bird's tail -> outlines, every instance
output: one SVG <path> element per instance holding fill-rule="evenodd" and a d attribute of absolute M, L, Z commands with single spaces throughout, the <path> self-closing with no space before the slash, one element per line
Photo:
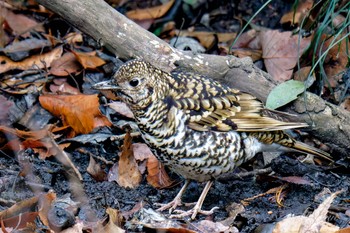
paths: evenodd
<path fill-rule="evenodd" d="M 292 148 L 296 150 L 301 152 L 305 152 L 311 154 L 321 157 L 329 161 L 334 162 L 331 157 L 330 154 L 324 151 L 314 147 L 298 141 L 295 141 L 295 143 Z"/>
<path fill-rule="evenodd" d="M 297 141 L 289 135 L 287 134 L 283 131 L 278 131 L 266 132 L 260 131 L 262 132 L 253 132 L 249 133 L 249 135 L 254 137 L 262 143 L 266 145 L 273 145 L 271 144 L 277 145 L 275 144 L 280 145 L 284 147 L 285 148 L 287 148 L 301 152 L 312 154 L 323 158 L 329 161 L 333 162 L 332 158 L 329 153 L 308 145 L 304 143 Z"/>

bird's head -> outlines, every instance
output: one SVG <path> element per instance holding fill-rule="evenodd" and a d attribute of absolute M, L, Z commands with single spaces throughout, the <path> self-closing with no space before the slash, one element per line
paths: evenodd
<path fill-rule="evenodd" d="M 164 91 L 164 77 L 165 73 L 158 69 L 153 66 L 147 62 L 140 60 L 133 60 L 126 63 L 120 67 L 118 71 L 114 74 L 111 80 L 95 84 L 93 88 L 100 90 L 111 90 L 115 92 L 124 102 L 128 104 L 131 109 L 141 109 L 147 107 L 150 103 L 155 101 L 159 98 L 161 98 L 161 96 Z"/>

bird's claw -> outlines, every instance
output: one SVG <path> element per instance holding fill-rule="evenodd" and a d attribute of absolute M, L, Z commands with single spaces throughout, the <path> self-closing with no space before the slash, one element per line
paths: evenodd
<path fill-rule="evenodd" d="M 154 205 L 159 206 L 161 207 L 156 210 L 160 212 L 168 209 L 169 209 L 169 214 L 171 214 L 178 206 L 182 206 L 183 205 L 181 201 L 181 199 L 174 199 L 174 200 L 166 204 L 158 203 L 154 203 Z"/>
<path fill-rule="evenodd" d="M 214 207 L 210 210 L 209 211 L 203 210 L 199 208 L 196 208 L 196 206 L 191 209 L 187 211 L 179 210 L 177 209 L 173 211 L 178 214 L 173 214 L 168 217 L 173 218 L 183 218 L 191 215 L 191 219 L 194 220 L 198 213 L 205 215 L 211 215 L 213 214 L 215 210 L 219 209 L 219 207 Z"/>

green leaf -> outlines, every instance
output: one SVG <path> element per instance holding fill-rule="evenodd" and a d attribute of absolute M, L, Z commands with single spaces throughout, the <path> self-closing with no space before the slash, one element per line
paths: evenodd
<path fill-rule="evenodd" d="M 269 94 L 266 103 L 266 107 L 270 109 L 276 109 L 289 103 L 296 99 L 298 95 L 304 92 L 304 83 L 300 81 L 293 80 L 289 80 L 275 87 Z"/>

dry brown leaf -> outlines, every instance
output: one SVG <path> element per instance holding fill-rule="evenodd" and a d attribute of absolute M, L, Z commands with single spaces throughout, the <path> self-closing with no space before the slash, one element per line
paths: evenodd
<path fill-rule="evenodd" d="M 350 227 L 346 227 L 348 228 L 341 229 L 334 233 L 350 233 Z"/>
<path fill-rule="evenodd" d="M 13 105 L 14 103 L 6 98 L 4 96 L 0 95 L 0 110 L 1 108 L 0 115 L 0 124 L 6 124 L 6 123 L 8 120 L 9 115 L 10 111 L 10 109 Z"/>
<path fill-rule="evenodd" d="M 124 140 L 123 146 L 118 165 L 118 171 L 119 175 L 117 179 L 117 183 L 121 186 L 127 188 L 135 188 L 140 184 L 142 177 L 140 171 L 139 171 L 137 163 L 134 157 L 132 147 L 131 145 L 132 141 L 132 137 L 131 137 L 129 132 L 127 132 L 125 137 Z"/>
<path fill-rule="evenodd" d="M 94 230 L 98 233 L 123 233 L 126 231 L 120 228 L 122 217 L 119 210 L 113 209 L 109 207 L 108 207 L 106 211 L 109 217 L 109 219 L 108 223 L 104 226 L 99 226 Z"/>
<path fill-rule="evenodd" d="M 23 60 L 24 61 L 15 62 L 8 58 L 4 56 L 0 56 L 0 73 L 2 73 L 15 69 L 23 70 L 32 69 L 39 69 L 46 68 L 50 67 L 52 62 L 57 59 L 61 57 L 63 50 L 62 46 L 60 46 L 47 53 L 32 56 Z"/>
<path fill-rule="evenodd" d="M 261 50 L 247 49 L 242 48 L 240 49 L 235 49 L 231 50 L 231 54 L 237 57 L 242 58 L 246 57 L 250 57 L 253 61 L 254 62 L 261 59 L 262 57 L 262 52 Z"/>
<path fill-rule="evenodd" d="M 328 78 L 329 84 L 330 82 L 331 87 L 337 87 L 338 83 L 342 76 L 342 71 L 346 70 L 348 62 L 348 58 L 350 43 L 345 39 L 342 41 L 337 45 L 331 48 L 326 56 L 324 64 L 324 68 Z M 324 52 L 329 48 L 331 42 L 333 41 L 334 37 L 329 37 L 329 35 L 323 34 L 321 40 L 325 40 L 324 44 L 320 50 L 321 50 L 320 54 Z M 336 39 L 338 40 L 343 36 L 345 35 L 343 34 Z M 328 38 L 327 40 L 325 39 Z"/>
<path fill-rule="evenodd" d="M 84 68 L 85 69 L 95 69 L 100 66 L 105 64 L 106 62 L 96 55 L 96 52 L 84 53 L 82 52 L 72 51 L 76 58 L 79 62 Z"/>
<path fill-rule="evenodd" d="M 6 44 L 7 45 L 10 41 L 10 38 L 9 37 L 5 31 L 4 27 L 0 27 L 0 48 L 4 48 Z M 3 15 L 1 14 L 0 15 L 0 25 L 4 25 L 5 19 Z M 1 13 L 1 8 L 0 7 L 0 11 Z"/>
<path fill-rule="evenodd" d="M 55 147 L 52 142 L 52 138 L 49 127 L 41 130 L 33 131 L 24 131 L 4 126 L 0 126 L 0 132 L 4 133 L 8 139 L 7 143 L 0 148 L 6 150 L 19 151 L 24 149 L 31 148 L 37 153 L 38 153 L 40 158 L 44 159 L 48 157 L 56 155 L 59 151 L 58 150 L 69 146 L 71 143 L 59 145 L 59 148 Z"/>
<path fill-rule="evenodd" d="M 210 48 L 216 41 L 219 43 L 227 42 L 234 39 L 236 37 L 237 33 L 218 33 L 214 32 L 198 31 L 180 30 L 176 30 L 176 34 L 181 36 L 184 37 L 191 37 L 196 38 L 199 40 L 200 44 L 206 48 Z"/>
<path fill-rule="evenodd" d="M 339 191 L 332 194 L 321 203 L 317 209 L 309 216 L 301 216 L 289 217 L 277 223 L 272 233 L 304 233 L 308 232 L 309 233 L 313 232 L 318 233 L 334 233 L 338 231 L 339 227 L 333 225 L 325 221 L 327 216 L 328 210 L 331 204 L 336 196 L 343 191 Z"/>
<path fill-rule="evenodd" d="M 129 118 L 134 118 L 134 116 L 132 112 L 128 106 L 123 102 L 119 101 L 115 101 L 106 105 L 108 105 L 108 106 L 118 113 Z"/>
<path fill-rule="evenodd" d="M 22 201 L 17 203 L 9 208 L 0 212 L 1 223 L 5 227 L 10 227 L 20 231 L 23 230 L 23 232 L 34 232 L 30 229 L 31 225 L 30 223 L 34 224 L 35 219 L 39 216 L 44 224 L 48 226 L 47 217 L 46 219 L 47 213 L 48 208 L 50 204 L 56 197 L 55 193 L 49 192 L 50 193 L 42 194 L 37 197 L 33 197 Z M 40 212 L 33 212 L 36 208 Z"/>
<path fill-rule="evenodd" d="M 285 24 L 288 23 L 292 25 L 292 26 L 296 25 L 300 25 L 300 24 L 305 16 L 307 16 L 307 15 L 312 7 L 314 2 L 314 0 L 301 0 L 297 6 L 296 10 L 293 9 L 287 13 L 283 15 L 280 21 L 281 24 Z"/>
<path fill-rule="evenodd" d="M 58 94 L 69 94 L 74 95 L 81 94 L 80 90 L 77 88 L 72 86 L 67 82 L 67 78 L 55 78 L 52 85 L 51 83 L 49 88 L 51 92 Z"/>
<path fill-rule="evenodd" d="M 101 182 L 107 180 L 107 176 L 106 172 L 102 169 L 100 165 L 97 163 L 96 162 L 92 156 L 90 156 L 90 161 L 88 166 L 87 171 L 96 181 Z"/>
<path fill-rule="evenodd" d="M 70 32 L 72 33 L 68 33 L 65 37 L 64 35 L 64 40 L 67 41 L 68 44 L 72 44 L 79 43 L 83 42 L 83 37 L 81 33 L 82 32 Z"/>
<path fill-rule="evenodd" d="M 0 219 L 4 219 L 13 217 L 19 215 L 24 212 L 28 211 L 32 209 L 35 209 L 36 204 L 37 206 L 38 198 L 40 197 L 31 197 L 33 198 L 26 199 L 22 201 L 18 202 L 14 205 L 9 208 L 4 210 L 0 212 Z"/>
<path fill-rule="evenodd" d="M 51 203 L 56 200 L 56 193 L 52 192 L 50 192 L 46 194 L 42 194 L 39 196 L 38 203 L 39 216 L 42 223 L 49 228 L 50 227 L 48 218 L 48 214 L 51 207 Z"/>
<path fill-rule="evenodd" d="M 259 37 L 259 32 L 254 29 L 252 29 L 244 33 L 239 37 L 235 43 L 233 48 L 248 48 L 256 50 L 261 50 L 261 45 Z"/>
<path fill-rule="evenodd" d="M 97 95 L 43 95 L 39 97 L 40 105 L 52 114 L 57 117 L 61 118 L 64 126 L 69 126 L 73 129 L 76 134 L 85 134 L 90 133 L 93 129 L 97 127 L 108 126 L 112 125 L 110 121 L 104 116 L 102 114 L 99 109 L 99 101 Z"/>
<path fill-rule="evenodd" d="M 68 52 L 56 60 L 52 62 L 51 66 L 50 73 L 57 76 L 66 76 L 73 73 L 73 74 L 76 73 L 80 72 L 82 70 L 82 66 L 80 64 L 77 60 L 73 53 L 69 52 Z"/>
<path fill-rule="evenodd" d="M 148 144 L 142 143 L 133 143 L 132 146 L 133 151 L 135 159 L 138 161 L 145 161 L 143 160 L 150 158 L 148 157 L 154 156 L 150 149 L 147 145 Z"/>
<path fill-rule="evenodd" d="M 127 17 L 134 20 L 141 20 L 150 19 L 154 19 L 162 17 L 165 13 L 167 13 L 172 6 L 174 4 L 175 0 L 170 0 L 170 1 L 166 3 L 159 6 L 147 8 L 145 9 L 137 9 L 129 11 L 126 14 Z"/>
<path fill-rule="evenodd" d="M 0 11 L 10 28 L 14 31 L 16 35 L 21 35 L 25 37 L 30 36 L 29 31 L 33 30 L 33 29 L 37 31 L 44 31 L 43 25 L 40 23 L 38 23 L 33 19 L 21 14 L 15 14 L 11 11 L 0 7 Z"/>
<path fill-rule="evenodd" d="M 208 220 L 202 220 L 193 224 L 195 227 L 197 229 L 201 232 L 224 232 L 237 233 L 239 232 L 237 228 L 233 227 L 226 226 L 219 222 L 215 222 Z"/>
<path fill-rule="evenodd" d="M 3 49 L 1 50 L 5 53 L 12 53 L 25 52 L 36 49 L 40 49 L 45 47 L 52 46 L 51 42 L 49 40 L 43 39 L 31 38 L 30 38 L 23 40 L 19 41 L 15 41 L 8 45 Z"/>
<path fill-rule="evenodd" d="M 341 104 L 340 106 L 344 109 L 348 111 L 350 111 L 350 97 L 347 97 Z"/>
<path fill-rule="evenodd" d="M 163 165 L 158 161 L 156 157 L 152 154 L 152 156 L 149 156 L 147 162 L 147 167 L 148 173 L 147 180 L 149 184 L 158 189 L 166 188 L 172 186 L 174 182 L 172 181 L 166 172 Z"/>
<path fill-rule="evenodd" d="M 263 53 L 264 62 L 267 70 L 270 75 L 278 82 L 283 82 L 290 79 L 292 75 L 294 66 L 295 67 L 297 60 L 304 50 L 310 43 L 310 38 L 302 38 L 300 44 L 300 48 L 298 48 L 298 35 L 292 36 L 292 32 L 281 32 L 277 30 L 267 30 L 265 31 L 261 31 L 259 35 L 261 42 Z"/>

